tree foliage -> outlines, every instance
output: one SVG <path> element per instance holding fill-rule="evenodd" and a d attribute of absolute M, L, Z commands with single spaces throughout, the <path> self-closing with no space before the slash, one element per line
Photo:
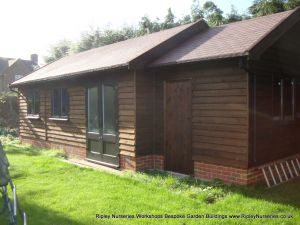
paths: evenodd
<path fill-rule="evenodd" d="M 69 54 L 72 47 L 72 43 L 69 41 L 64 39 L 59 41 L 55 44 L 51 46 L 49 52 L 49 56 L 46 56 L 45 58 L 45 62 L 48 63 L 54 61 L 63 57 Z"/>
<path fill-rule="evenodd" d="M 232 5 L 231 8 L 231 10 L 223 20 L 223 23 L 226 24 L 239 21 L 243 20 L 251 18 L 249 17 L 251 16 L 239 14 L 236 8 Z"/>
<path fill-rule="evenodd" d="M 170 7 L 168 10 L 168 12 L 165 18 L 165 19 L 161 25 L 161 30 L 168 29 L 172 28 L 179 25 L 176 21 L 175 23 L 175 17 Z"/>
<path fill-rule="evenodd" d="M 204 14 L 201 7 L 199 0 L 193 0 L 193 2 L 191 8 L 191 19 L 193 22 L 204 18 Z"/>
<path fill-rule="evenodd" d="M 175 27 L 179 25 L 190 23 L 204 18 L 210 26 L 217 26 L 247 19 L 254 17 L 266 15 L 292 9 L 300 5 L 300 0 L 255 0 L 249 10 L 250 15 L 244 14 L 239 14 L 234 6 L 231 7 L 231 11 L 224 17 L 223 12 L 213 1 L 208 1 L 201 5 L 199 0 L 193 0 L 190 13 L 191 14 L 185 15 L 181 18 L 177 19 L 173 13 L 171 8 L 168 9 L 165 18 L 161 21 L 157 18 L 153 20 L 148 16 L 142 17 L 137 27 L 124 27 L 121 29 L 108 29 L 102 30 L 98 28 L 82 33 L 80 40 L 75 43 L 65 40 L 60 41 L 54 45 L 50 47 L 49 56 L 44 58 L 47 63 L 73 53 L 77 53 L 83 51 L 121 41 L 131 38 Z"/>
<path fill-rule="evenodd" d="M 252 16 L 255 17 L 267 15 L 293 9 L 299 6 L 300 6 L 300 0 L 255 0 L 252 6 L 249 7 L 249 11 Z"/>
<path fill-rule="evenodd" d="M 300 6 L 300 0 L 290 0 L 286 2 L 284 6 L 285 8 L 285 10 L 290 10 Z"/>

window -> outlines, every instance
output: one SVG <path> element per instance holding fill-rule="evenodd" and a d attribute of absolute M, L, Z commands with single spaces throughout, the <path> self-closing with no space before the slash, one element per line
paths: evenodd
<path fill-rule="evenodd" d="M 287 78 L 285 79 L 283 79 L 283 119 L 286 120 L 293 120 L 294 118 L 294 112 L 293 108 L 294 102 L 294 83 L 293 79 Z"/>
<path fill-rule="evenodd" d="M 57 118 L 67 118 L 68 116 L 69 102 L 69 98 L 68 93 L 66 88 L 55 88 L 54 90 L 53 88 L 52 99 L 52 117 Z"/>
<path fill-rule="evenodd" d="M 40 102 L 40 98 L 39 93 L 40 92 L 32 90 L 34 91 L 29 91 L 27 95 L 27 114 L 30 115 L 37 115 L 39 114 Z"/>
<path fill-rule="evenodd" d="M 282 94 L 282 80 L 280 79 L 274 79 L 273 84 L 273 119 L 276 120 L 281 120 L 282 111 L 282 107 L 281 102 L 282 102 L 281 98 Z"/>
<path fill-rule="evenodd" d="M 295 112 L 294 105 L 295 98 L 294 87 L 294 79 L 290 78 L 277 78 L 273 79 L 273 119 L 276 120 L 294 120 L 294 110 Z"/>
<path fill-rule="evenodd" d="M 295 95 L 294 105 L 295 109 L 295 116 L 298 120 L 300 117 L 300 82 L 298 79 L 297 82 L 296 80 L 294 84 L 295 88 L 295 93 L 294 91 Z"/>

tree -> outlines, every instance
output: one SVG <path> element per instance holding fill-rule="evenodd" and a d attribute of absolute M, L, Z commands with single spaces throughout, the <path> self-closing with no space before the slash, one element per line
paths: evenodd
<path fill-rule="evenodd" d="M 102 31 L 98 28 L 96 29 L 91 28 L 91 30 L 82 34 L 80 39 L 77 44 L 76 42 L 74 49 L 72 50 L 77 53 L 78 52 L 80 52 L 94 48 L 110 44 L 128 39 L 137 36 L 137 31 L 132 27 L 125 27 L 119 30 L 107 29 Z"/>
<path fill-rule="evenodd" d="M 227 15 L 225 19 L 224 18 L 224 23 L 226 24 L 234 22 L 240 21 L 244 19 L 243 15 L 242 15 L 238 13 L 236 8 L 232 5 L 231 6 L 231 12 L 228 14 Z"/>
<path fill-rule="evenodd" d="M 51 46 L 49 52 L 49 56 L 46 56 L 44 59 L 46 63 L 49 63 L 70 54 L 70 51 L 72 47 L 72 42 L 69 41 L 65 39 L 60 41 L 59 41 L 55 44 Z"/>
<path fill-rule="evenodd" d="M 249 7 L 249 11 L 252 15 L 254 17 L 267 15 L 285 11 L 293 9 L 299 6 L 300 6 L 300 0 L 255 0 L 252 6 Z"/>
<path fill-rule="evenodd" d="M 163 29 L 167 29 L 172 28 L 179 25 L 177 24 L 179 23 L 175 23 L 175 17 L 170 7 L 168 10 L 168 12 L 163 23 L 161 24 L 161 28 Z"/>
<path fill-rule="evenodd" d="M 283 0 L 255 0 L 252 6 L 249 7 L 249 11 L 252 15 L 254 17 L 262 16 L 271 14 L 285 11 L 285 1 Z"/>
<path fill-rule="evenodd" d="M 148 16 L 144 16 L 139 23 L 139 32 L 138 30 L 139 35 L 142 35 L 159 31 L 161 30 L 161 26 L 158 19 L 155 20 L 157 21 L 151 21 L 151 20 Z"/>
<path fill-rule="evenodd" d="M 203 13 L 207 21 L 210 26 L 218 26 L 223 24 L 224 22 L 223 11 L 221 11 L 212 1 L 209 1 L 205 2 L 202 8 Z"/>
<path fill-rule="evenodd" d="M 285 7 L 286 10 L 290 10 L 295 8 L 299 6 L 300 6 L 300 0 L 290 0 L 286 2 L 284 7 Z"/>
<path fill-rule="evenodd" d="M 204 18 L 203 12 L 201 8 L 199 0 L 193 0 L 193 2 L 191 8 L 191 19 L 193 22 Z"/>
<path fill-rule="evenodd" d="M 79 42 L 75 45 L 74 50 L 74 52 L 80 52 L 94 48 L 102 45 L 101 40 L 101 33 L 99 29 L 96 29 L 90 28 L 90 31 L 82 33 Z"/>
<path fill-rule="evenodd" d="M 191 16 L 189 15 L 187 15 L 183 17 L 178 21 L 178 24 L 182 25 L 187 24 L 192 22 Z"/>

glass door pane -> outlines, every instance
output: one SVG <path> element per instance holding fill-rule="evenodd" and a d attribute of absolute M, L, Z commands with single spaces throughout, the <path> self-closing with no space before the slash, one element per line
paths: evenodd
<path fill-rule="evenodd" d="M 104 134 L 113 135 L 115 136 L 117 134 L 116 125 L 116 92 L 114 86 L 110 85 L 103 85 L 103 132 Z"/>
<path fill-rule="evenodd" d="M 88 88 L 88 132 L 97 133 L 99 133 L 99 93 L 98 86 L 96 86 L 94 87 Z"/>

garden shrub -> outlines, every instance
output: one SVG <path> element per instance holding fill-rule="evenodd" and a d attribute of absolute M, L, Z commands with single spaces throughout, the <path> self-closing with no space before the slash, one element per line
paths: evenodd
<path fill-rule="evenodd" d="M 16 135 L 16 131 L 10 131 L 13 129 L 17 129 L 18 127 L 18 97 L 16 93 L 10 92 L 3 92 L 1 93 L 0 94 L 0 135 L 4 134 L 5 135 L 9 134 Z"/>

